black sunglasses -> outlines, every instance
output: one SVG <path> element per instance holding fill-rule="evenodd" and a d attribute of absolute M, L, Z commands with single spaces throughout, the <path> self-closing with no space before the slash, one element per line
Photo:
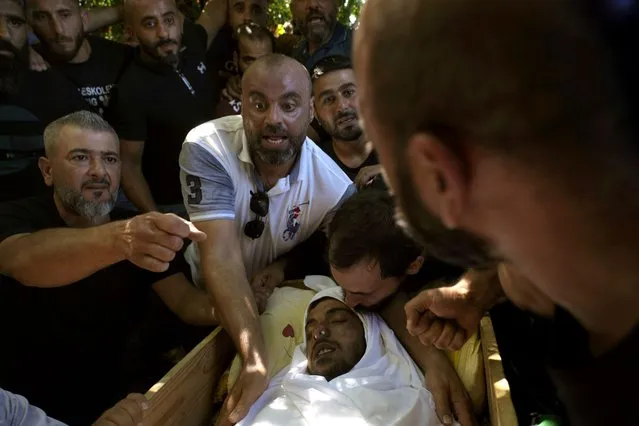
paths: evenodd
<path fill-rule="evenodd" d="M 247 222 L 244 228 L 244 234 L 251 239 L 257 239 L 261 237 L 265 228 L 265 222 L 261 219 L 268 215 L 269 209 L 269 199 L 266 192 L 260 191 L 255 192 L 251 191 L 250 210 L 257 215 L 257 218 L 251 221 Z"/>

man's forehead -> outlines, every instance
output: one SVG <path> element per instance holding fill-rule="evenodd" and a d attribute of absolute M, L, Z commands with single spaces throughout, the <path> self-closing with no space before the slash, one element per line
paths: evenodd
<path fill-rule="evenodd" d="M 248 76 L 245 83 L 250 92 L 257 92 L 269 98 L 278 98 L 286 96 L 295 95 L 301 98 L 308 97 L 304 89 L 304 82 L 294 75 L 286 73 L 282 74 L 269 74 L 267 70 L 252 73 Z"/>
<path fill-rule="evenodd" d="M 318 89 L 325 90 L 331 89 L 334 90 L 349 86 L 356 86 L 356 82 L 354 72 L 352 69 L 343 69 L 329 72 L 320 76 L 319 78 L 316 78 L 313 84 L 313 88 L 316 92 Z"/>
<path fill-rule="evenodd" d="M 126 0 L 127 9 L 129 13 L 132 11 L 140 15 L 151 15 L 157 13 L 162 14 L 177 11 L 177 7 L 174 0 Z"/>
<path fill-rule="evenodd" d="M 27 0 L 27 9 L 32 10 L 48 10 L 71 9 L 80 9 L 79 2 L 76 0 Z"/>
<path fill-rule="evenodd" d="M 24 18 L 24 10 L 22 4 L 20 0 L 0 0 L 0 15 L 7 15 L 20 17 Z"/>
<path fill-rule="evenodd" d="M 237 4 L 257 4 L 262 6 L 266 6 L 268 1 L 266 0 L 229 0 L 230 7 L 231 6 L 233 6 Z"/>
<path fill-rule="evenodd" d="M 253 39 L 246 37 L 240 37 L 238 40 L 238 50 L 248 50 L 253 51 L 255 50 L 262 51 L 266 50 L 270 52 L 271 50 L 270 45 L 270 41 L 265 39 L 261 39 L 253 38 Z"/>
<path fill-rule="evenodd" d="M 353 311 L 343 302 L 339 300 L 332 298 L 326 297 L 315 302 L 310 305 L 308 312 L 308 320 L 313 319 L 311 318 L 321 317 L 330 311 L 344 311 L 355 315 Z"/>

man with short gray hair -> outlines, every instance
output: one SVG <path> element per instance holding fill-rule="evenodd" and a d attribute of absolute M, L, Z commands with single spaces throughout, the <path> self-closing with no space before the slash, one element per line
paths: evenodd
<path fill-rule="evenodd" d="M 54 121 L 45 130 L 46 157 L 39 158 L 39 166 L 47 186 L 54 188 L 51 194 L 0 204 L 0 323 L 11 324 L 2 338 L 9 343 L 0 352 L 0 382 L 7 391 L 22 395 L 53 417 L 70 424 L 90 424 L 106 409 L 126 395 L 127 383 L 120 383 L 120 360 L 130 331 L 140 320 L 145 302 L 152 288 L 183 321 L 195 325 L 213 325 L 217 323 L 208 295 L 191 286 L 179 269 L 177 253 L 182 249 L 184 237 L 199 241 L 206 237 L 190 223 L 172 214 L 153 213 L 132 217 L 113 209 L 120 179 L 119 141 L 113 129 L 96 113 L 80 111 Z"/>

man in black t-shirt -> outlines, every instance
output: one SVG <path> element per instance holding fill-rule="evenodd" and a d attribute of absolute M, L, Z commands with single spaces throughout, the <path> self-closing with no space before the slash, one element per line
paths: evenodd
<path fill-rule="evenodd" d="M 38 158 L 44 151 L 42 137 L 43 127 L 51 121 L 68 113 L 88 107 L 76 90 L 65 78 L 52 70 L 40 73 L 28 70 L 27 25 L 23 3 L 19 0 L 0 0 L 0 72 L 0 170 L 0 202 L 20 198 L 42 192 L 45 187 L 36 163 Z"/>
<path fill-rule="evenodd" d="M 120 81 L 111 121 L 121 138 L 123 167 L 122 172 L 124 193 L 132 204 L 131 208 L 145 212 L 157 210 L 184 213 L 179 177 L 178 159 L 182 143 L 190 130 L 202 123 L 213 119 L 216 101 L 213 97 L 212 83 L 208 75 L 205 56 L 208 47 L 225 20 L 225 14 L 220 17 L 219 10 L 225 0 L 213 0 L 208 3 L 196 24 L 184 19 L 178 10 L 173 0 L 139 0 L 125 4 L 125 17 L 128 32 L 135 35 L 139 43 L 135 59 Z"/>
<path fill-rule="evenodd" d="M 263 56 L 273 53 L 275 40 L 271 32 L 266 28 L 253 23 L 247 23 L 240 26 L 237 31 L 238 48 L 234 55 L 234 61 L 237 65 L 239 74 L 231 77 L 227 80 L 227 83 L 216 109 L 215 117 L 217 118 L 232 115 L 237 115 L 241 113 L 241 80 L 244 73 L 253 62 Z"/>
<path fill-rule="evenodd" d="M 238 50 L 237 36 L 238 29 L 242 24 L 253 23 L 265 27 L 268 19 L 267 0 L 221 0 L 220 14 L 226 17 L 226 23 L 216 36 L 207 52 L 206 64 L 210 71 L 210 76 L 215 88 L 215 99 L 217 100 L 228 79 L 238 75 L 240 71 L 233 55 Z"/>
<path fill-rule="evenodd" d="M 100 116 L 87 111 L 80 111 L 55 121 L 45 129 L 46 156 L 38 160 L 46 184 L 53 187 L 53 194 L 0 204 L 0 321 L 3 325 L 3 346 L 0 352 L 0 382 L 4 389 L 22 395 L 54 417 L 71 424 L 91 424 L 104 410 L 126 395 L 127 377 L 121 377 L 119 361 L 127 356 L 124 349 L 129 332 L 141 318 L 143 304 L 152 288 L 176 314 L 186 322 L 203 325 L 217 323 L 208 296 L 190 285 L 173 259 L 183 246 L 183 238 L 199 239 L 206 237 L 186 221 L 174 215 L 154 213 L 133 217 L 112 209 L 118 189 L 120 170 L 118 138 L 113 129 Z"/>
<path fill-rule="evenodd" d="M 82 11 L 77 0 L 59 0 L 54 2 L 49 0 L 27 0 L 27 15 L 29 22 L 41 43 L 33 46 L 51 66 L 53 70 L 61 74 L 88 104 L 91 110 L 103 115 L 108 107 L 115 86 L 119 78 L 132 59 L 134 49 L 129 46 L 102 38 L 84 35 L 88 25 L 87 14 Z M 49 103 L 58 100 L 48 96 L 44 93 Z"/>
<path fill-rule="evenodd" d="M 381 167 L 378 162 L 376 153 L 371 142 L 367 139 L 360 125 L 357 100 L 357 89 L 350 59 L 343 56 L 332 56 L 321 59 L 312 69 L 311 77 L 313 82 L 314 105 L 317 119 L 323 128 L 332 139 L 321 144 L 325 152 L 337 163 L 359 188 L 366 186 L 381 174 Z"/>

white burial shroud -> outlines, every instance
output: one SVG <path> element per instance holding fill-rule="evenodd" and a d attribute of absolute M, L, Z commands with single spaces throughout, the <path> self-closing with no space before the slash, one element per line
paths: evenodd
<path fill-rule="evenodd" d="M 252 407 L 248 415 L 238 426 L 273 426 L 277 425 L 298 426 L 432 426 L 441 425 L 435 413 L 432 395 L 424 388 L 422 375 L 413 361 L 401 345 L 392 331 L 377 314 L 356 312 L 363 324 L 367 346 L 365 353 L 356 366 L 349 372 L 330 381 L 322 377 L 307 374 L 307 359 L 305 355 L 305 343 L 295 349 L 290 367 L 274 376 L 265 392 Z M 319 292 L 311 302 L 328 297 L 344 301 L 343 290 L 333 284 L 319 286 L 328 288 Z"/>

